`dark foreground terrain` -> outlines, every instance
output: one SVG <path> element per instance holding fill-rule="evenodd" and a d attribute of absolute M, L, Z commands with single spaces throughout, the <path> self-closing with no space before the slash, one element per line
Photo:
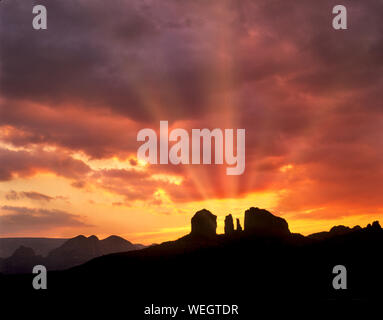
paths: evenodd
<path fill-rule="evenodd" d="M 306 237 L 290 233 L 286 221 L 258 208 L 250 208 L 245 215 L 244 231 L 240 226 L 234 231 L 232 217 L 226 219 L 225 235 L 215 235 L 216 217 L 206 210 L 202 210 L 193 217 L 191 234 L 172 242 L 168 242 L 140 250 L 103 256 L 77 267 L 63 271 L 48 272 L 48 290 L 34 290 L 31 286 L 33 274 L 1 276 L 2 292 L 7 292 L 7 297 L 36 299 L 42 304 L 47 298 L 55 303 L 62 302 L 67 306 L 78 304 L 82 307 L 94 311 L 106 306 L 124 310 L 126 319 L 170 319 L 172 317 L 144 316 L 144 307 L 152 304 L 184 306 L 188 304 L 239 304 L 240 316 L 220 316 L 219 319 L 256 319 L 253 314 L 266 307 L 271 315 L 277 312 L 288 312 L 286 305 L 299 309 L 309 305 L 314 306 L 311 312 L 319 312 L 327 305 L 341 305 L 348 309 L 359 304 L 380 302 L 383 296 L 382 257 L 383 233 L 378 221 L 364 228 L 335 227 L 329 232 L 323 232 Z M 347 270 L 347 290 L 334 290 L 332 283 L 335 276 L 332 272 L 335 265 L 344 265 Z M 218 318 L 205 316 L 179 316 L 175 319 Z"/>

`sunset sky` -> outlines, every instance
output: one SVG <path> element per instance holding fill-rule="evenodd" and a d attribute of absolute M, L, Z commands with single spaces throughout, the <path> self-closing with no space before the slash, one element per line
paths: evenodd
<path fill-rule="evenodd" d="M 291 231 L 306 234 L 329 229 L 333 225 L 363 225 L 382 218 L 383 210 L 383 46 L 382 1 L 246 0 L 132 0 L 126 1 L 76 0 L 36 1 L 14 0 L 0 2 L 0 237 L 71 237 L 81 234 L 105 237 L 115 233 L 131 241 L 147 244 L 173 239 L 190 232 L 190 219 L 196 211 L 205 208 L 218 216 L 218 232 L 223 232 L 223 217 L 230 213 L 242 220 L 244 211 L 252 206 L 265 208 L 287 220 Z M 150 165 L 137 161 L 137 132 L 144 128 L 159 129 L 160 120 L 169 121 L 169 128 L 222 128 L 244 128 L 246 132 L 246 170 L 242 176 L 226 176 L 226 165 Z M 32 8 L 34 4 L 46 5 L 48 12 L 48 29 L 36 31 L 32 27 Z M 348 30 L 332 29 L 332 8 L 342 2 L 348 9 Z"/>

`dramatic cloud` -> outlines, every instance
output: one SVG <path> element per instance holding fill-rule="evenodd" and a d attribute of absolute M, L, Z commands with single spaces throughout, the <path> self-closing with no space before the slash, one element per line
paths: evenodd
<path fill-rule="evenodd" d="M 13 190 L 12 190 L 5 195 L 5 196 L 7 200 L 18 200 L 23 198 L 27 198 L 33 200 L 40 201 L 44 201 L 48 202 L 56 198 L 40 193 L 31 191 L 32 192 L 17 192 Z"/>
<path fill-rule="evenodd" d="M 238 198 L 254 192 L 271 192 L 277 195 L 276 210 L 296 218 L 327 219 L 360 214 L 378 214 L 382 207 L 381 195 L 383 176 L 383 26 L 381 22 L 382 0 L 350 1 L 346 4 L 348 13 L 348 30 L 335 31 L 332 27 L 334 1 L 295 0 L 294 4 L 280 0 L 236 0 L 148 1 L 136 0 L 108 4 L 100 0 L 39 1 L 48 7 L 48 30 L 39 33 L 31 28 L 31 7 L 23 0 L 3 1 L 0 20 L 0 85 L 2 89 L 0 104 L 0 181 L 10 182 L 15 178 L 32 178 L 37 172 L 51 172 L 71 180 L 71 184 L 80 193 L 92 186 L 122 197 L 125 202 L 112 200 L 116 207 L 140 200 L 152 205 L 161 206 L 162 200 L 154 196 L 160 192 L 174 202 L 196 201 L 217 198 Z M 197 166 L 148 165 L 143 169 L 134 157 L 139 145 L 136 140 L 138 130 L 149 127 L 158 130 L 160 120 L 168 120 L 172 128 L 245 128 L 246 132 L 246 170 L 242 176 L 228 177 L 223 166 Z M 108 166 L 117 159 L 125 164 L 121 167 Z M 8 193 L 9 199 L 22 196 Z"/>
<path fill-rule="evenodd" d="M 147 121 L 156 117 L 151 108 L 159 108 L 163 115 L 173 118 L 177 115 L 196 117 L 203 110 L 207 99 L 206 94 L 210 91 L 206 76 L 212 68 L 213 56 L 187 45 L 187 41 L 194 43 L 202 39 L 190 28 L 198 26 L 199 20 L 195 21 L 197 12 L 193 12 L 191 17 L 180 18 L 177 11 L 173 11 L 169 6 L 177 4 L 173 2 L 147 5 L 139 1 L 133 1 L 129 5 L 118 3 L 110 6 L 105 10 L 105 1 L 71 1 L 59 2 L 41 1 L 49 7 L 50 25 L 43 37 L 24 22 L 31 19 L 30 8 L 17 0 L 11 4 L 5 3 L 3 8 L 8 14 L 2 15 L 1 24 L 2 28 L 12 26 L 12 33 L 2 32 L 2 70 L 1 85 L 6 97 L 28 100 L 51 105 L 57 108 L 70 102 L 83 107 L 99 107 L 109 109 L 136 119 Z M 213 51 L 214 44 L 205 41 L 208 46 L 207 50 Z M 31 81 L 31 76 L 39 81 Z M 29 52 L 24 57 L 23 52 Z"/>
<path fill-rule="evenodd" d="M 19 233 L 17 232 L 28 230 L 29 232 L 38 231 L 47 231 L 51 229 L 59 227 L 61 228 L 72 227 L 76 228 L 79 227 L 89 227 L 89 225 L 83 222 L 80 217 L 60 210 L 50 209 L 39 209 L 22 207 L 6 206 L 2 206 L 0 209 L 0 222 L 1 228 L 0 233 L 1 235 L 8 234 Z"/>
<path fill-rule="evenodd" d="M 125 156 L 135 150 L 136 146 L 136 133 L 140 127 L 135 123 L 127 119 L 110 115 L 78 110 L 76 108 L 56 109 L 34 104 L 9 102 L 9 104 L 0 108 L 0 140 L 18 147 L 41 145 L 57 146 L 72 151 L 82 151 L 92 157 L 101 158 L 116 155 Z"/>
<path fill-rule="evenodd" d="M 0 181 L 5 181 L 10 180 L 15 177 L 27 177 L 32 176 L 38 172 L 52 172 L 60 176 L 71 178 L 75 178 L 83 175 L 89 172 L 89 167 L 81 161 L 72 158 L 62 154 L 52 152 L 36 151 L 29 152 L 27 151 L 13 151 L 6 149 L 0 149 Z"/>

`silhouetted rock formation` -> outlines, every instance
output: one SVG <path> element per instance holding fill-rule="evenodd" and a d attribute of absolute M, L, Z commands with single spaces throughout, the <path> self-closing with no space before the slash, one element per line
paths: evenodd
<path fill-rule="evenodd" d="M 245 211 L 245 215 L 244 228 L 245 232 L 249 233 L 253 233 L 261 235 L 286 236 L 290 234 L 289 228 L 287 223 L 285 219 L 275 216 L 266 210 L 253 207 Z"/>
<path fill-rule="evenodd" d="M 362 229 L 359 225 L 355 226 L 352 228 L 346 226 L 340 225 L 331 228 L 330 231 L 326 232 L 327 231 L 312 234 L 307 236 L 308 238 L 317 240 L 321 240 L 328 239 L 333 237 L 345 235 L 355 231 L 363 230 Z"/>
<path fill-rule="evenodd" d="M 215 236 L 216 234 L 217 222 L 217 216 L 213 215 L 209 210 L 204 209 L 199 211 L 192 217 L 191 222 L 191 234 L 194 236 Z"/>
<path fill-rule="evenodd" d="M 378 221 L 374 221 L 372 224 L 372 229 L 377 230 L 381 230 L 382 229 Z"/>
<path fill-rule="evenodd" d="M 231 214 L 230 214 L 225 217 L 225 224 L 224 231 L 226 235 L 230 235 L 234 233 L 234 227 L 233 218 Z"/>
<path fill-rule="evenodd" d="M 351 228 L 347 227 L 348 226 L 339 225 L 337 226 L 335 226 L 330 229 L 330 233 L 334 235 L 341 235 L 346 234 L 351 231 Z"/>
<path fill-rule="evenodd" d="M 241 226 L 239 218 L 237 218 L 236 221 L 236 231 L 240 232 L 243 231 L 242 226 Z"/>

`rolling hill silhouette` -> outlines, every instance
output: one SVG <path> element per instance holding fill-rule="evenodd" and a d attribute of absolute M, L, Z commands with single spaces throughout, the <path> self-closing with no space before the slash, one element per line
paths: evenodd
<path fill-rule="evenodd" d="M 70 268 L 84 263 L 94 258 L 112 253 L 123 252 L 134 250 L 143 249 L 142 245 L 132 243 L 120 237 L 114 235 L 104 239 L 100 240 L 95 236 L 86 237 L 82 235 L 77 236 L 77 237 L 63 241 L 52 241 L 55 243 L 63 243 L 49 252 L 45 258 L 41 255 L 36 255 L 33 249 L 22 245 L 9 257 L 4 259 L 0 259 L 0 272 L 8 274 L 9 273 L 17 274 L 20 273 L 30 273 L 34 265 L 42 264 L 50 270 L 58 270 Z"/>
<path fill-rule="evenodd" d="M 69 239 L 63 238 L 0 238 L 0 257 L 5 258 L 9 258 L 15 251 L 15 250 L 22 246 L 32 248 L 36 254 L 36 255 L 47 256 L 50 251 L 62 245 L 62 244 Z"/>

